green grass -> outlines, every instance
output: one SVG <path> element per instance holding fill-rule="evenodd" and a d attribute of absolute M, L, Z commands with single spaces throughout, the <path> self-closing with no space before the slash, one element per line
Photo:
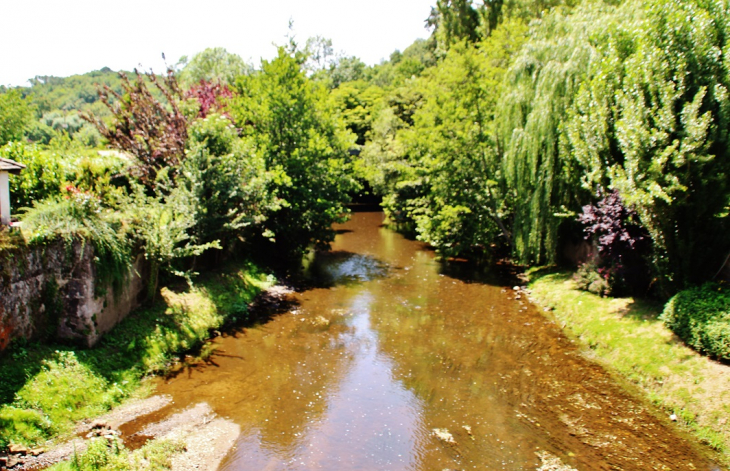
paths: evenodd
<path fill-rule="evenodd" d="M 676 414 L 680 423 L 687 427 L 700 441 L 718 452 L 725 463 L 730 463 L 730 424 L 727 419 L 730 408 L 730 367 L 715 362 L 690 349 L 667 328 L 659 319 L 663 306 L 658 303 L 630 298 L 604 298 L 577 289 L 568 273 L 533 274 L 530 286 L 534 298 L 539 304 L 553 309 L 553 315 L 560 324 L 589 347 L 592 355 L 600 362 L 635 384 L 654 403 L 670 414 Z"/>
<path fill-rule="evenodd" d="M 123 446 L 120 440 L 116 439 L 112 440 L 98 438 L 92 440 L 84 453 L 74 455 L 71 460 L 52 465 L 47 471 L 96 471 L 101 470 L 114 471 L 161 470 L 171 469 L 171 460 L 174 455 L 184 450 L 184 445 L 179 442 L 167 440 L 153 440 L 140 449 L 131 452 Z"/>
<path fill-rule="evenodd" d="M 20 231 L 16 229 L 11 229 L 6 226 L 0 226 L 0 251 L 7 250 L 12 250 L 25 245 L 25 242 Z"/>
<path fill-rule="evenodd" d="M 0 360 L 0 450 L 12 442 L 31 446 L 70 433 L 76 421 L 100 415 L 134 394 L 140 394 L 143 377 L 167 371 L 180 354 L 202 346 L 212 330 L 231 322 L 243 320 L 247 314 L 247 305 L 259 292 L 272 284 L 274 279 L 250 263 L 238 263 L 223 270 L 200 277 L 191 288 L 177 292 L 164 287 L 158 302 L 133 313 L 102 339 L 95 348 L 85 349 L 60 345 L 25 344 L 21 342 L 11 345 Z"/>

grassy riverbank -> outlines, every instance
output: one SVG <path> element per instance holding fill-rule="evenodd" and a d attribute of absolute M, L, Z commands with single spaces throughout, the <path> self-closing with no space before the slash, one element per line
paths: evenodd
<path fill-rule="evenodd" d="M 628 298 L 603 298 L 577 289 L 568 273 L 557 273 L 542 275 L 535 273 L 530 276 L 532 295 L 538 304 L 552 308 L 556 321 L 589 347 L 595 359 L 634 383 L 654 403 L 670 414 L 675 414 L 679 422 L 694 434 L 700 441 L 718 452 L 726 465 L 730 462 L 730 367 L 711 360 L 686 347 L 658 318 L 662 310 L 662 304 Z"/>
<path fill-rule="evenodd" d="M 14 344 L 0 359 L 0 450 L 11 443 L 33 446 L 69 433 L 77 421 L 100 415 L 129 397 L 145 394 L 143 378 L 151 374 L 166 371 L 177 359 L 180 354 L 200 347 L 212 331 L 229 322 L 241 320 L 247 315 L 247 304 L 262 290 L 273 284 L 274 279 L 250 262 L 234 263 L 219 271 L 203 275 L 196 280 L 193 287 L 177 290 L 163 288 L 156 302 L 133 313 L 108 334 L 93 349 L 82 349 L 64 345 Z"/>

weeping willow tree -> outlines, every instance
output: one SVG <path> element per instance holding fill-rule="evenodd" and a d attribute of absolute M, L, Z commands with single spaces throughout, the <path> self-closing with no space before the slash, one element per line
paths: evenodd
<path fill-rule="evenodd" d="M 587 172 L 583 182 L 586 187 L 610 186 L 618 190 L 626 203 L 636 210 L 654 242 L 653 264 L 658 283 L 666 295 L 683 286 L 710 278 L 719 271 L 721 263 L 730 248 L 728 237 L 730 190 L 730 155 L 728 148 L 730 117 L 730 77 L 728 36 L 730 16 L 727 2 L 653 0 L 626 4 L 622 21 L 605 27 L 599 41 L 605 57 L 600 67 L 578 94 L 574 111 L 566 127 L 576 160 Z"/>
<path fill-rule="evenodd" d="M 515 202 L 513 228 L 513 252 L 515 257 L 525 263 L 543 263 L 555 261 L 557 252 L 558 230 L 564 216 L 571 215 L 571 209 L 579 208 L 581 195 L 579 170 L 573 163 L 563 125 L 573 104 L 574 98 L 587 75 L 600 64 L 601 56 L 591 38 L 595 31 L 616 12 L 613 7 L 597 3 L 583 6 L 571 15 L 558 8 L 545 17 L 532 29 L 530 38 L 516 58 L 505 79 L 507 86 L 498 107 L 499 147 L 502 154 L 503 170 L 512 198 Z"/>

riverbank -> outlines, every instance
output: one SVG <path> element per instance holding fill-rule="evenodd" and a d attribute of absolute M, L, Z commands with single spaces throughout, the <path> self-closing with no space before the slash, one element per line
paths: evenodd
<path fill-rule="evenodd" d="M 205 356 L 204 341 L 226 324 L 245 321 L 248 314 L 248 305 L 256 295 L 273 284 L 274 278 L 249 262 L 232 262 L 222 269 L 200 276 L 191 286 L 178 289 L 171 287 L 163 288 L 156 302 L 133 313 L 90 350 L 66 345 L 14 344 L 0 360 L 0 451 L 12 444 L 31 448 L 45 445 L 50 441 L 69 437 L 78 421 L 99 416 L 130 398 L 141 397 L 149 393 L 144 378 L 152 374 L 165 372 L 185 359 L 183 353 L 190 352 L 199 357 Z"/>
<path fill-rule="evenodd" d="M 538 304 L 551 311 L 550 315 L 569 333 L 588 346 L 591 357 L 611 371 L 616 372 L 636 386 L 650 401 L 661 408 L 701 442 L 716 452 L 725 465 L 730 464 L 730 366 L 713 361 L 685 346 L 658 318 L 662 310 L 661 304 L 629 298 L 604 298 L 576 289 L 569 273 L 529 273 L 531 298 Z"/>

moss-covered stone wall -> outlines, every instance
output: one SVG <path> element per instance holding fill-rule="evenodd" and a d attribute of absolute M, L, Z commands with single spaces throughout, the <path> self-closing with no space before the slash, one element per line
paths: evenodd
<path fill-rule="evenodd" d="M 115 293 L 113 289 L 95 290 L 97 281 L 93 246 L 80 240 L 70 244 L 60 240 L 52 243 L 30 247 L 20 246 L 0 251 L 0 350 L 5 349 L 14 338 L 36 339 L 64 339 L 90 346 L 96 343 L 102 335 L 114 326 L 139 304 L 140 298 L 144 293 L 146 269 L 143 256 L 138 256 L 121 291 Z"/>

